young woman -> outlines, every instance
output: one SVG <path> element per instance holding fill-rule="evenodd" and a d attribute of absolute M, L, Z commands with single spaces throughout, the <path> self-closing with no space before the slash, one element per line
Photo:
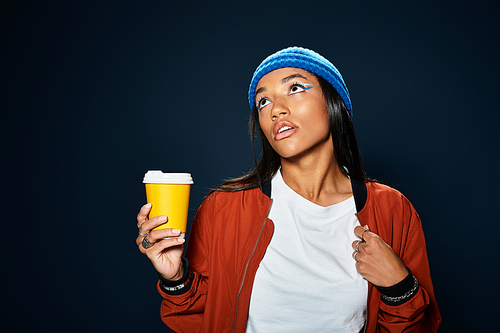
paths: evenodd
<path fill-rule="evenodd" d="M 193 222 L 186 257 L 182 257 L 184 239 L 176 238 L 181 231 L 172 229 L 150 230 L 169 221 L 167 216 L 146 219 L 152 205 L 144 205 L 137 216 L 139 231 L 137 242 L 139 249 L 149 257 L 160 276 L 158 289 L 163 298 L 161 312 L 163 321 L 175 332 L 436 332 L 441 319 L 434 295 L 420 220 L 412 205 L 400 192 L 366 178 L 351 120 L 352 110 L 349 94 L 341 75 L 329 61 L 311 50 L 294 47 L 280 51 L 266 58 L 255 71 L 249 90 L 249 101 L 252 111 L 250 123 L 252 138 L 256 132 L 262 136 L 263 155 L 253 170 L 243 177 L 227 181 L 211 192 L 200 207 Z"/>

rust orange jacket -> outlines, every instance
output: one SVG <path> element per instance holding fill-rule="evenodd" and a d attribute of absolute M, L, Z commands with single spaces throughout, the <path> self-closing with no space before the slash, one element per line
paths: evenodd
<path fill-rule="evenodd" d="M 184 289 L 166 294 L 158 283 L 158 289 L 163 298 L 161 309 L 162 320 L 174 332 L 245 332 L 251 293 L 255 274 L 273 235 L 274 225 L 268 216 L 272 201 L 270 197 L 270 182 L 262 188 L 236 192 L 215 192 L 206 198 L 200 207 L 193 222 L 185 257 L 190 263 L 190 277 Z M 369 283 L 366 332 L 435 332 L 441 320 L 435 298 L 431 280 L 423 232 L 420 219 L 410 202 L 399 192 L 389 187 L 373 182 L 352 181 L 353 192 L 360 222 L 387 242 L 419 281 L 420 286 L 417 293 L 408 301 L 398 306 L 387 305 L 380 300 L 381 294 L 375 286 Z"/>

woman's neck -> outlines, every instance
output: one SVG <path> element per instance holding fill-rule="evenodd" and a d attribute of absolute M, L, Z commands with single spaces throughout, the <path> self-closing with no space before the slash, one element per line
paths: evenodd
<path fill-rule="evenodd" d="M 321 206 L 329 206 L 344 201 L 352 196 L 352 190 L 350 180 L 341 170 L 332 151 L 331 154 L 321 154 L 318 156 L 308 156 L 291 160 L 281 158 L 281 171 L 283 179 L 288 186 L 297 193 L 308 200 Z"/>

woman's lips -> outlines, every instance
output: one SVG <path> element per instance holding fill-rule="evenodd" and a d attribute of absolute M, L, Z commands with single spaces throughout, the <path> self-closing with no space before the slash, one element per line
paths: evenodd
<path fill-rule="evenodd" d="M 286 121 L 281 121 L 276 124 L 274 128 L 274 139 L 276 140 L 280 140 L 290 136 L 298 130 L 298 127 L 294 124 L 290 122 Z"/>

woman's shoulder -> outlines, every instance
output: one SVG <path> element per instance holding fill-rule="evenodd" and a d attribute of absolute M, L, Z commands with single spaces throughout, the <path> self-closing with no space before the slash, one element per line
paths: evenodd
<path fill-rule="evenodd" d="M 398 190 L 387 185 L 374 181 L 368 181 L 370 182 L 365 182 L 368 194 L 368 200 L 373 199 L 377 202 L 381 202 L 381 201 L 386 203 L 411 205 L 411 204 L 405 195 L 404 195 Z"/>
<path fill-rule="evenodd" d="M 217 229 L 223 226 L 240 224 L 249 225 L 253 224 L 248 222 L 258 221 L 264 213 L 267 213 L 271 203 L 271 199 L 264 194 L 258 187 L 251 189 L 232 192 L 224 191 L 213 191 L 206 197 L 198 209 L 195 218 L 196 223 L 202 228 L 206 230 L 211 229 Z"/>
<path fill-rule="evenodd" d="M 268 197 L 262 192 L 260 188 L 256 187 L 256 188 L 247 189 L 235 191 L 229 191 L 215 190 L 211 191 L 203 201 L 202 206 L 209 205 L 216 209 L 219 209 L 227 205 L 232 205 L 236 204 L 241 205 L 246 202 L 253 201 L 259 201 Z"/>
<path fill-rule="evenodd" d="M 247 195 L 257 195 L 262 192 L 260 188 L 256 187 L 254 188 L 245 189 L 237 190 L 221 190 L 217 188 L 211 191 L 207 196 L 205 200 L 209 199 L 210 200 L 226 200 L 230 199 Z"/>
<path fill-rule="evenodd" d="M 408 225 L 412 224 L 416 229 L 420 224 L 420 218 L 411 202 L 399 191 L 387 185 L 376 182 L 366 182 L 367 192 L 367 200 L 365 205 L 361 212 L 363 216 L 367 214 L 369 215 L 378 216 L 380 221 L 400 221 L 400 225 Z"/>
<path fill-rule="evenodd" d="M 403 195 L 398 190 L 385 184 L 381 183 L 377 181 L 365 181 L 366 186 L 368 191 L 371 191 L 383 194 L 394 195 Z"/>

